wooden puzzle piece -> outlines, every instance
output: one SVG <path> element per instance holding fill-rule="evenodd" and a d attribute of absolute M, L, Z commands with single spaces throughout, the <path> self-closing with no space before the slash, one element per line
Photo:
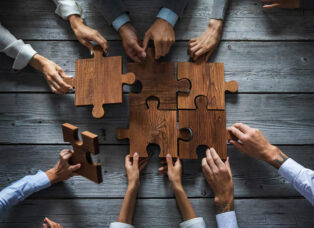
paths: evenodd
<path fill-rule="evenodd" d="M 160 148 L 160 153 L 159 157 L 165 157 L 169 152 L 174 158 L 178 156 L 177 148 L 178 138 L 186 140 L 190 137 L 190 134 L 185 131 L 181 131 L 177 129 L 177 112 L 172 110 L 158 110 L 158 100 L 152 99 L 147 100 L 147 108 L 146 105 L 130 106 L 130 114 L 129 129 L 117 129 L 116 135 L 118 139 L 124 139 L 128 138 L 130 142 L 130 154 L 132 157 L 135 152 L 138 152 L 140 157 L 148 157 L 146 149 L 149 144 L 158 144 Z"/>
<path fill-rule="evenodd" d="M 181 80 L 176 80 L 175 75 L 175 66 L 173 62 L 159 62 L 154 59 L 154 49 L 147 49 L 147 57 L 145 63 L 128 63 L 128 71 L 135 73 L 136 79 L 140 81 L 142 86 L 142 89 L 140 93 L 130 94 L 130 105 L 146 104 L 146 100 L 150 97 L 154 97 L 158 98 L 160 102 L 159 109 L 166 110 L 177 110 L 177 93 L 180 92 L 184 93 L 188 93 L 190 88 L 190 83 L 188 79 L 181 78 Z"/>
<path fill-rule="evenodd" d="M 76 60 L 76 74 L 75 78 L 66 78 L 65 81 L 69 84 L 76 88 L 75 95 L 75 105 L 77 106 L 94 105 L 92 113 L 94 118 L 101 118 L 104 116 L 105 112 L 103 108 L 103 104 L 122 103 L 122 88 L 123 84 L 133 84 L 135 81 L 135 75 L 132 73 L 122 74 L 122 56 L 110 57 L 103 57 L 103 52 L 100 46 L 95 46 L 93 50 L 94 54 L 94 57 L 89 59 L 80 59 Z"/>
<path fill-rule="evenodd" d="M 70 159 L 69 163 L 72 165 L 80 163 L 82 168 L 75 172 L 80 175 L 97 183 L 102 183 L 102 178 L 101 165 L 93 162 L 90 153 L 97 154 L 99 153 L 98 136 L 92 133 L 85 131 L 81 133 L 82 141 L 79 140 L 78 133 L 78 128 L 68 123 L 62 125 L 63 134 L 64 142 L 68 142 L 72 145 L 74 153 Z"/>
<path fill-rule="evenodd" d="M 196 109 L 194 101 L 197 96 L 202 95 L 207 97 L 208 101 L 207 109 L 218 110 L 225 110 L 225 91 L 234 92 L 238 91 L 238 83 L 235 81 L 225 82 L 224 77 L 224 63 L 208 63 L 204 61 L 198 62 L 178 62 L 178 79 L 187 78 L 190 80 L 192 86 L 189 94 L 178 94 L 178 109 Z"/>
<path fill-rule="evenodd" d="M 179 157 L 182 159 L 197 159 L 197 148 L 201 145 L 214 148 L 222 159 L 225 159 L 227 155 L 227 138 L 229 138 L 226 128 L 226 112 L 223 110 L 208 110 L 207 107 L 208 104 L 207 97 L 203 96 L 198 96 L 195 100 L 196 110 L 179 110 L 179 128 L 187 128 L 191 129 L 192 133 L 192 138 L 189 142 L 183 141 L 179 141 Z"/>

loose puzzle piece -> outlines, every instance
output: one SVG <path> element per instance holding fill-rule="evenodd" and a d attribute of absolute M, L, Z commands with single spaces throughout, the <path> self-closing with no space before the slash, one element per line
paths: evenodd
<path fill-rule="evenodd" d="M 98 136 L 92 133 L 85 131 L 81 133 L 82 137 L 82 141 L 79 140 L 78 133 L 78 128 L 68 123 L 62 125 L 63 134 L 64 142 L 68 142 L 72 145 L 74 153 L 70 159 L 69 163 L 72 165 L 80 163 L 82 168 L 75 172 L 80 175 L 97 183 L 102 183 L 102 178 L 101 165 L 93 162 L 90 153 L 97 154 L 99 153 Z"/>
<path fill-rule="evenodd" d="M 193 62 L 182 62 L 178 63 L 178 79 L 187 78 L 190 80 L 192 86 L 189 94 L 178 94 L 178 109 L 196 109 L 194 101 L 197 96 L 202 95 L 207 97 L 208 101 L 207 109 L 220 110 L 225 110 L 225 91 L 234 92 L 238 91 L 238 83 L 235 81 L 225 82 L 224 77 L 224 63 L 207 63 L 204 61 L 192 63 Z"/>
<path fill-rule="evenodd" d="M 137 151 L 140 157 L 148 157 L 146 149 L 149 144 L 158 144 L 160 148 L 160 157 L 165 157 L 169 152 L 174 158 L 178 156 L 177 148 L 178 138 L 182 138 L 183 140 L 187 140 L 191 135 L 185 131 L 181 131 L 177 129 L 177 124 L 176 120 L 177 116 L 177 112 L 172 110 L 158 110 L 158 100 L 151 99 L 147 101 L 148 108 L 147 105 L 131 106 L 130 110 L 130 114 L 129 129 L 117 129 L 116 135 L 118 139 L 124 139 L 128 138 L 130 142 L 130 155 L 132 156 Z"/>
<path fill-rule="evenodd" d="M 122 88 L 123 84 L 133 84 L 135 81 L 135 77 L 134 73 L 122 74 L 122 56 L 110 57 L 103 57 L 103 52 L 100 46 L 94 46 L 94 57 L 89 59 L 80 59 L 76 60 L 76 75 L 74 79 L 71 78 L 64 80 L 69 84 L 76 88 L 75 95 L 75 105 L 77 106 L 94 105 L 92 113 L 94 118 L 101 118 L 104 116 L 105 112 L 103 108 L 103 104 L 122 103 Z"/>
<path fill-rule="evenodd" d="M 190 88 L 190 84 L 189 80 L 181 78 L 181 80 L 176 80 L 175 75 L 175 66 L 173 62 L 159 62 L 154 59 L 154 49 L 147 49 L 147 57 L 145 63 L 128 63 L 128 71 L 135 73 L 136 79 L 140 81 L 142 86 L 141 92 L 136 94 L 130 94 L 130 105 L 146 104 L 146 100 L 150 97 L 154 97 L 158 98 L 160 102 L 159 109 L 166 110 L 177 110 L 177 93 L 179 92 L 188 93 Z"/>
<path fill-rule="evenodd" d="M 183 141 L 179 141 L 179 157 L 182 159 L 197 159 L 197 148 L 201 145 L 214 148 L 222 159 L 225 159 L 227 154 L 227 138 L 229 138 L 226 128 L 226 114 L 224 110 L 208 110 L 207 108 L 208 102 L 206 96 L 199 96 L 195 99 L 195 103 L 197 108 L 196 110 L 179 110 L 179 128 L 189 128 L 192 133 L 192 138 L 189 142 Z"/>

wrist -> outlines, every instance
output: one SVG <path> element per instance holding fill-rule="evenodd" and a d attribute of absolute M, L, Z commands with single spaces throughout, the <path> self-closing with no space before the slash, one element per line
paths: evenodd
<path fill-rule="evenodd" d="M 275 146 L 271 145 L 269 145 L 265 152 L 266 155 L 263 160 L 268 163 L 272 163 L 280 153 L 281 152 L 279 148 Z"/>
<path fill-rule="evenodd" d="M 136 182 L 129 182 L 128 184 L 127 191 L 133 191 L 137 192 L 140 186 L 140 185 L 139 181 L 134 181 Z"/>
<path fill-rule="evenodd" d="M 276 168 L 279 169 L 281 166 L 289 157 L 282 152 L 278 147 L 274 146 L 273 145 L 271 149 L 268 157 L 265 161 L 267 162 Z"/>
<path fill-rule="evenodd" d="M 224 197 L 218 197 L 216 195 L 214 201 L 216 209 L 216 214 L 219 214 L 224 213 L 230 211 L 234 211 L 234 200 L 233 196 L 231 197 L 226 198 Z"/>
<path fill-rule="evenodd" d="M 74 15 L 70 15 L 68 18 L 69 21 L 71 25 L 72 29 L 78 28 L 77 27 L 81 24 L 83 24 L 83 20 L 79 15 L 73 14 Z"/>
<path fill-rule="evenodd" d="M 212 27 L 218 29 L 216 30 L 220 30 L 221 29 L 223 25 L 223 21 L 219 19 L 210 19 L 208 26 L 208 27 Z"/>
<path fill-rule="evenodd" d="M 56 174 L 55 168 L 52 168 L 50 169 L 45 172 L 48 177 L 48 178 L 50 181 L 51 185 L 52 185 L 60 181 L 58 178 L 58 176 Z"/>
<path fill-rule="evenodd" d="M 183 188 L 182 183 L 178 181 L 179 182 L 171 182 L 171 186 L 174 192 L 179 191 L 183 191 Z"/>
<path fill-rule="evenodd" d="M 35 54 L 30 61 L 29 64 L 31 66 L 35 69 L 39 71 L 42 71 L 43 65 L 45 64 L 46 60 L 46 58 L 38 54 Z"/>

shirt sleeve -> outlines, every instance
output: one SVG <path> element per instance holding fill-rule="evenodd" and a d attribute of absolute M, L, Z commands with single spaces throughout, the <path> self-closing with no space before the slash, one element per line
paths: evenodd
<path fill-rule="evenodd" d="M 53 0 L 57 7 L 55 11 L 55 13 L 65 20 L 71 15 L 78 15 L 82 18 L 84 18 L 83 11 L 81 7 L 76 1 L 72 0 Z"/>
<path fill-rule="evenodd" d="M 213 3 L 211 12 L 211 18 L 213 19 L 224 20 L 226 11 L 229 5 L 229 0 L 213 0 Z"/>
<path fill-rule="evenodd" d="M 219 214 L 216 215 L 216 219 L 218 228 L 236 228 L 238 227 L 237 222 L 235 211 L 231 211 L 227 212 Z"/>
<path fill-rule="evenodd" d="M 294 188 L 308 200 L 314 207 L 314 171 L 306 168 L 294 161 L 293 159 L 289 158 L 283 163 L 278 171 L 278 173 L 282 176 L 288 181 L 293 184 Z"/>
<path fill-rule="evenodd" d="M 177 14 L 170 9 L 166 8 L 162 8 L 159 12 L 157 16 L 155 17 L 160 18 L 166 21 L 174 27 L 179 17 Z"/>
<path fill-rule="evenodd" d="M 30 46 L 32 45 L 26 44 L 22 41 L 24 40 L 17 40 L 15 36 L 11 34 L 9 30 L 7 30 L 0 22 L 0 52 L 3 52 L 8 56 L 14 59 L 16 59 L 15 60 L 12 67 L 14 70 L 18 70 L 23 69 L 37 52 Z"/>
<path fill-rule="evenodd" d="M 109 228 L 134 228 L 134 226 L 129 224 L 118 222 L 114 222 L 110 224 Z"/>
<path fill-rule="evenodd" d="M 33 175 L 29 175 L 15 182 L 1 191 L 0 194 L 0 217 L 4 212 L 8 210 L 13 206 L 19 203 L 32 194 L 48 187 L 51 185 L 50 181 L 48 177 L 45 172 L 41 171 L 38 171 L 37 174 Z"/>
<path fill-rule="evenodd" d="M 121 28 L 120 27 L 127 23 L 131 21 L 131 20 L 127 13 L 124 13 L 122 14 L 115 19 L 112 23 L 113 28 L 117 31 Z"/>
<path fill-rule="evenodd" d="M 189 220 L 183 221 L 185 222 L 180 223 L 179 227 L 182 228 L 206 228 L 206 225 L 203 218 L 201 217 L 197 217 L 199 218 L 194 218 Z"/>

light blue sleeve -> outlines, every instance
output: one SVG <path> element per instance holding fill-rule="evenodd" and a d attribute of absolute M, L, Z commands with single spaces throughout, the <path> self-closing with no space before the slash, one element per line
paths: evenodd
<path fill-rule="evenodd" d="M 41 171 L 38 171 L 37 174 L 33 175 L 29 175 L 13 183 L 7 187 L 3 189 L 0 193 L 0 217 L 8 210 L 13 206 L 19 203 L 32 194 L 48 187 L 51 185 L 50 181 L 48 177 L 45 172 Z"/>
<path fill-rule="evenodd" d="M 112 25 L 117 32 L 120 28 L 122 26 L 128 22 L 132 21 L 131 20 L 127 13 L 124 13 L 122 14 L 115 19 L 112 23 Z"/>
<path fill-rule="evenodd" d="M 216 215 L 216 219 L 218 228 L 238 228 L 238 224 L 236 215 L 234 211 L 230 211 Z"/>
<path fill-rule="evenodd" d="M 179 16 L 174 12 L 171 10 L 167 8 L 162 8 L 159 12 L 157 16 L 157 18 L 161 18 L 161 19 L 165 20 L 174 27 L 177 21 Z"/>
<path fill-rule="evenodd" d="M 109 228 L 134 228 L 134 226 L 129 224 L 118 222 L 114 222 L 110 224 Z"/>
<path fill-rule="evenodd" d="M 288 181 L 293 184 L 294 188 L 301 194 L 314 206 L 314 171 L 306 168 L 294 161 L 293 159 L 289 158 L 283 163 L 278 171 L 278 173 L 282 176 Z"/>
<path fill-rule="evenodd" d="M 206 228 L 206 225 L 202 217 L 198 217 L 196 218 L 192 218 L 194 219 L 187 220 L 179 224 L 180 228 Z"/>

